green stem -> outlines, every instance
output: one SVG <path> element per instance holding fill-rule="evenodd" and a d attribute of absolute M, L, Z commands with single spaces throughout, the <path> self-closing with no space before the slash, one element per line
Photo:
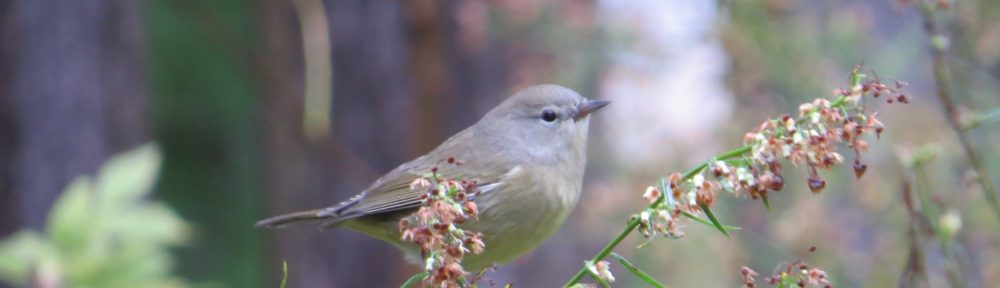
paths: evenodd
<path fill-rule="evenodd" d="M 631 219 L 625 229 L 618 234 L 614 239 L 602 248 L 592 260 L 595 262 L 603 260 L 608 254 L 636 228 L 640 223 L 638 219 Z M 568 287 L 579 282 L 588 272 L 585 266 L 565 284 L 564 287 Z"/>
<path fill-rule="evenodd" d="M 640 223 L 639 218 L 632 218 L 628 223 L 624 229 L 610 242 L 605 245 L 591 260 L 596 263 L 607 257 L 612 251 L 616 247 L 633 231 L 637 228 Z M 725 160 L 738 157 L 750 152 L 751 146 L 743 146 L 713 157 L 711 161 L 703 163 L 684 174 L 682 180 L 685 181 L 693 177 L 707 168 L 712 161 Z M 568 287 L 579 282 L 588 272 L 585 266 L 577 272 L 569 281 L 564 284 L 564 287 Z M 653 208 L 664 200 L 667 193 L 665 191 L 655 202 L 649 205 L 649 208 Z"/>
<path fill-rule="evenodd" d="M 288 272 L 287 265 L 287 261 L 283 261 L 282 272 L 282 277 L 280 285 L 280 288 L 285 288 L 287 285 Z"/>

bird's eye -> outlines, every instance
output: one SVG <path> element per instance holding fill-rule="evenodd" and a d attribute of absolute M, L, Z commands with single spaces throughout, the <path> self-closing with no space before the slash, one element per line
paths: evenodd
<path fill-rule="evenodd" d="M 541 116 L 541 119 L 546 122 L 550 123 L 555 121 L 559 118 L 556 112 L 552 110 L 544 110 Z"/>

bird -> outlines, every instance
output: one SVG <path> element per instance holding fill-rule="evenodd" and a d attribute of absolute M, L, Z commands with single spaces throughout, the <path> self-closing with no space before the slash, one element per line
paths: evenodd
<path fill-rule="evenodd" d="M 410 184 L 435 169 L 436 173 L 450 178 L 476 182 L 479 194 L 473 199 L 479 210 L 478 220 L 462 224 L 465 230 L 482 233 L 486 248 L 481 254 L 467 255 L 461 265 L 474 271 L 509 262 L 534 249 L 561 227 L 577 204 L 581 193 L 586 162 L 587 140 L 591 113 L 608 105 L 611 101 L 586 99 L 569 88 L 551 84 L 544 84 L 523 88 L 486 113 L 478 122 L 452 136 L 428 153 L 401 165 L 379 178 L 359 194 L 334 206 L 277 216 L 259 221 L 257 227 L 280 228 L 296 222 L 319 221 L 322 228 L 341 227 L 357 231 L 401 248 L 408 259 L 416 264 L 423 262 L 418 247 L 401 239 L 399 221 L 419 208 L 425 191 L 413 189 Z M 449 158 L 461 161 L 462 165 L 438 165 Z"/>

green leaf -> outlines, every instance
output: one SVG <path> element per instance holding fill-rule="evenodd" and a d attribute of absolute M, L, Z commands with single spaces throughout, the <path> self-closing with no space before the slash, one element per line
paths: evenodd
<path fill-rule="evenodd" d="M 128 210 L 127 215 L 117 215 L 109 220 L 109 228 L 119 237 L 128 241 L 153 245 L 176 245 L 184 243 L 190 234 L 188 226 L 178 215 L 163 204 L 155 203 L 144 203 Z"/>
<path fill-rule="evenodd" d="M 699 223 L 714 228 L 715 226 L 709 221 L 701 218 L 696 215 L 690 213 L 685 211 L 682 211 L 682 215 Z M 729 231 L 737 230 L 741 230 L 742 228 L 738 226 L 722 225 L 722 227 Z"/>
<path fill-rule="evenodd" d="M 98 189 L 103 209 L 121 209 L 140 200 L 151 191 L 158 175 L 161 161 L 161 157 L 156 145 L 148 144 L 125 153 L 113 157 L 102 166 L 98 176 Z"/>
<path fill-rule="evenodd" d="M 613 252 L 609 255 L 617 260 L 627 269 L 634 274 L 647 283 L 654 287 L 661 288 L 665 288 L 665 285 L 662 284 L 649 275 L 638 268 L 626 259 L 620 255 Z"/>
<path fill-rule="evenodd" d="M 63 252 L 72 254 L 80 252 L 88 246 L 96 233 L 95 229 L 100 229 L 100 224 L 94 216 L 94 186 L 88 178 L 78 177 L 68 186 L 57 200 L 51 210 L 48 221 L 47 231 L 56 249 Z"/>
<path fill-rule="evenodd" d="M 36 232 L 30 231 L 22 231 L 13 235 L 0 244 L 0 278 L 7 282 L 20 285 L 26 284 L 28 280 L 28 274 L 35 267 L 46 257 L 52 253 L 51 248 L 44 238 Z"/>
<path fill-rule="evenodd" d="M 718 220 L 707 206 L 708 205 L 700 205 L 700 206 L 702 210 L 708 217 L 711 222 L 712 225 L 722 233 L 726 236 L 728 237 L 730 236 L 727 231 L 726 229 Z"/>
<path fill-rule="evenodd" d="M 144 243 L 124 243 L 132 240 L 122 240 L 125 246 L 116 248 L 114 252 L 107 253 L 108 260 L 99 262 L 95 269 L 90 269 L 83 271 L 74 267 L 68 272 L 75 272 L 70 276 L 75 276 L 70 283 L 79 283 L 94 287 L 145 287 L 149 285 L 166 281 L 170 275 L 170 271 L 172 263 L 170 252 L 158 246 Z M 88 263 L 85 259 L 76 263 Z"/>
<path fill-rule="evenodd" d="M 408 288 L 418 284 L 419 283 L 429 276 L 429 272 L 423 271 L 412 276 L 399 287 L 402 288 Z"/>
<path fill-rule="evenodd" d="M 641 243 L 636 246 L 636 249 L 641 249 L 647 246 L 655 241 L 657 239 L 654 237 L 651 237 L 647 238 Z"/>
<path fill-rule="evenodd" d="M 154 145 L 148 145 L 113 158 L 102 167 L 96 183 L 86 177 L 79 177 L 68 185 L 51 209 L 46 229 L 49 238 L 30 232 L 22 232 L 0 245 L 0 278 L 12 283 L 23 283 L 30 278 L 29 273 L 47 273 L 57 277 L 69 287 L 150 287 L 167 288 L 188 286 L 185 282 L 170 275 L 172 256 L 165 246 L 180 243 L 186 234 L 186 224 L 173 212 L 162 205 L 144 201 L 157 176 L 160 159 Z"/>
<path fill-rule="evenodd" d="M 781 273 L 781 276 L 779 284 L 777 287 L 798 287 L 797 282 L 798 284 L 798 277 L 792 274 L 785 273 Z"/>

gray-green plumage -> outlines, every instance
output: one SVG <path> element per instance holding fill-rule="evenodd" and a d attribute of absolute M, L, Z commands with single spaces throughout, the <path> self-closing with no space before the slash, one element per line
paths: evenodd
<path fill-rule="evenodd" d="M 422 191 L 410 190 L 410 183 L 437 167 L 438 173 L 448 178 L 475 181 L 483 193 L 474 199 L 480 210 L 479 220 L 466 225 L 468 230 L 484 233 L 486 248 L 483 254 L 466 256 L 464 266 L 472 271 L 497 263 L 505 263 L 534 248 L 559 228 L 576 205 L 581 189 L 586 157 L 586 140 L 590 113 L 608 102 L 588 100 L 569 89 L 554 85 L 538 85 L 520 91 L 489 112 L 477 123 L 453 136 L 427 154 L 396 168 L 377 180 L 364 192 L 336 206 L 274 217 L 257 222 L 258 226 L 279 227 L 285 224 L 305 220 L 323 220 L 323 227 L 343 226 L 394 244 L 409 252 L 417 252 L 416 247 L 401 241 L 398 226 L 399 219 L 419 207 Z M 445 162 L 450 156 L 460 161 L 462 165 L 450 165 Z"/>

